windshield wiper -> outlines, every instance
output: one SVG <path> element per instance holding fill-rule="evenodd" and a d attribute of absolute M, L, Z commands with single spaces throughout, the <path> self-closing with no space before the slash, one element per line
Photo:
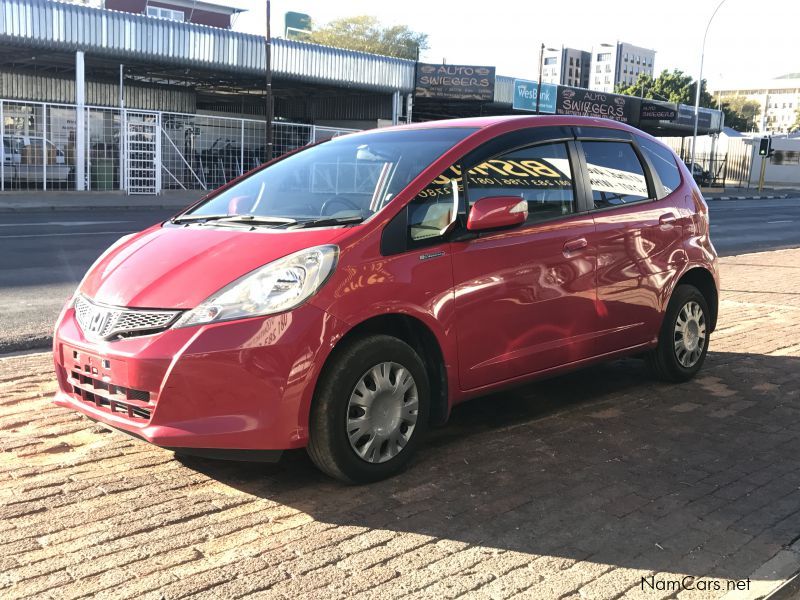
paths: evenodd
<path fill-rule="evenodd" d="M 176 224 L 184 222 L 205 221 L 212 221 L 231 217 L 236 215 L 224 214 L 200 215 L 192 214 L 187 215 L 181 215 L 170 219 L 170 223 Z"/>
<path fill-rule="evenodd" d="M 280 226 L 290 226 L 296 224 L 297 220 L 292 218 L 284 217 L 261 216 L 255 215 L 229 215 L 217 220 L 220 222 L 227 223 L 234 223 L 251 224 L 255 225 L 260 224 Z"/>
<path fill-rule="evenodd" d="M 303 221 L 290 228 L 295 229 L 339 225 L 354 224 L 362 222 L 366 219 L 362 216 L 354 215 L 355 216 L 341 217 L 327 217 L 316 219 L 312 219 Z"/>
<path fill-rule="evenodd" d="M 169 221 L 174 224 L 187 223 L 200 221 L 204 222 L 226 223 L 252 225 L 261 225 L 286 226 L 293 225 L 298 222 L 294 219 L 281 217 L 264 217 L 253 215 L 240 215 L 228 214 L 206 215 L 190 215 L 177 216 Z"/>

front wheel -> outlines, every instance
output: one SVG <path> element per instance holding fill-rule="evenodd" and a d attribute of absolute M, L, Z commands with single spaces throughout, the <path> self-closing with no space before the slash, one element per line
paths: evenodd
<path fill-rule="evenodd" d="M 380 480 L 398 473 L 406 466 L 428 425 L 430 394 L 427 373 L 420 357 L 408 344 L 394 337 L 383 335 L 371 335 L 350 343 L 334 355 L 320 378 L 311 412 L 308 451 L 313 462 L 325 473 L 346 483 L 363 483 Z"/>
<path fill-rule="evenodd" d="M 659 336 L 658 346 L 645 357 L 648 365 L 656 377 L 665 381 L 682 382 L 691 379 L 701 368 L 706 356 L 709 342 L 709 309 L 705 298 L 699 290 L 692 285 L 684 284 L 676 288 L 669 303 Z"/>

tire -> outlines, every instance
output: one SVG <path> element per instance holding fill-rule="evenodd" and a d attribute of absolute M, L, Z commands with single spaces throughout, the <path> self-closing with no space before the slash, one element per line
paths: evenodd
<path fill-rule="evenodd" d="M 405 342 L 387 335 L 370 335 L 353 341 L 334 353 L 325 367 L 317 386 L 310 416 L 308 454 L 317 467 L 325 473 L 343 482 L 352 484 L 373 482 L 395 475 L 405 468 L 427 429 L 430 409 L 430 388 L 425 366 L 417 353 Z M 415 397 L 417 409 L 413 409 Z"/>
<path fill-rule="evenodd" d="M 710 313 L 706 299 L 698 289 L 691 285 L 682 284 L 675 289 L 670 300 L 662 325 L 658 340 L 658 346 L 647 354 L 645 359 L 653 375 L 660 380 L 672 382 L 685 382 L 694 377 L 702 366 L 707 353 L 710 333 L 709 329 Z M 676 331 L 679 319 L 685 323 L 695 322 L 696 329 L 686 329 L 686 334 Z"/>

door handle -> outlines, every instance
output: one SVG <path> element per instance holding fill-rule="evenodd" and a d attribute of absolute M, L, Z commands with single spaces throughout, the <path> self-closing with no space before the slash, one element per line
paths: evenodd
<path fill-rule="evenodd" d="M 568 256 L 572 253 L 576 252 L 585 248 L 589 245 L 585 238 L 578 238 L 567 241 L 564 245 L 563 248 L 563 255 Z"/>
<path fill-rule="evenodd" d="M 674 225 L 677 219 L 675 215 L 671 213 L 660 215 L 659 222 L 660 225 Z"/>

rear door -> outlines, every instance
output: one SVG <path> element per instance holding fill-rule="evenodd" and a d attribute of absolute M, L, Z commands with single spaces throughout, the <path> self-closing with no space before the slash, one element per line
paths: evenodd
<path fill-rule="evenodd" d="M 662 294 L 666 283 L 686 260 L 681 241 L 684 221 L 679 202 L 674 193 L 664 188 L 647 154 L 643 153 L 634 136 L 627 132 L 608 129 L 577 128 L 581 162 L 585 170 L 595 228 L 591 235 L 591 245 L 597 249 L 598 338 L 596 344 L 596 354 L 600 355 L 652 341 L 657 335 L 661 320 Z"/>
<path fill-rule="evenodd" d="M 467 391 L 580 360 L 591 354 L 591 339 L 596 328 L 595 297 L 595 250 L 591 243 L 594 233 L 593 218 L 585 211 L 581 212 L 578 200 L 583 179 L 577 161 L 572 130 L 568 128 L 538 128 L 493 141 L 464 160 L 467 209 L 479 198 L 491 196 L 518 196 L 528 201 L 529 214 L 527 222 L 515 228 L 454 237 L 451 244 L 461 387 Z"/>

